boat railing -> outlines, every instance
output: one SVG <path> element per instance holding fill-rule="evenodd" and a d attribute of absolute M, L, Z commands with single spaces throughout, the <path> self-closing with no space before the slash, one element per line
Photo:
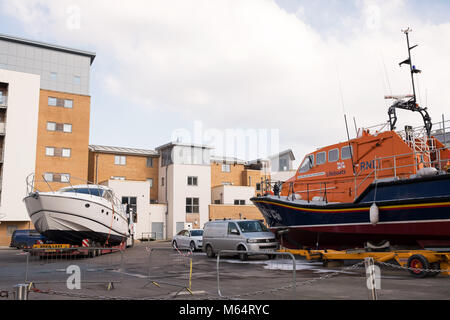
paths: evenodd
<path fill-rule="evenodd" d="M 431 157 L 430 152 L 427 152 L 428 156 L 418 157 L 418 152 L 413 152 L 384 157 L 375 157 L 373 161 L 369 162 L 373 164 L 370 171 L 359 169 L 354 175 L 334 181 L 312 181 L 307 182 L 293 181 L 288 183 L 288 187 L 286 199 L 294 201 L 297 195 L 303 196 L 302 199 L 311 202 L 311 198 L 319 197 L 321 201 L 328 203 L 333 194 L 348 192 L 337 188 L 339 183 L 345 184 L 346 183 L 354 185 L 354 190 L 349 190 L 354 200 L 372 183 L 384 179 L 388 179 L 397 180 L 410 178 L 417 174 L 418 170 L 422 168 L 435 168 L 439 174 L 450 171 L 450 151 L 446 148 L 434 149 L 434 158 Z M 271 191 L 273 185 L 282 183 L 266 180 L 263 188 L 264 192 Z M 404 170 L 408 168 L 412 170 Z M 277 194 L 280 198 L 280 193 Z"/>
<path fill-rule="evenodd" d="M 361 182 L 358 183 L 358 178 L 362 175 L 361 171 L 355 174 L 355 199 L 358 197 L 361 186 L 368 181 L 372 182 L 377 181 L 380 177 L 385 178 L 392 178 L 396 180 L 404 178 L 409 178 L 418 172 L 419 167 L 424 168 L 434 168 L 439 172 L 445 172 L 449 170 L 448 165 L 450 160 L 449 153 L 450 153 L 448 149 L 444 147 L 439 149 L 435 148 L 434 152 L 436 159 L 432 160 L 430 155 L 428 155 L 429 161 L 426 161 L 422 156 L 419 162 L 417 155 L 420 153 L 415 152 L 384 157 L 375 157 L 374 162 L 374 167 L 371 172 L 364 177 Z M 413 155 L 413 162 L 408 164 L 398 165 L 398 159 L 410 159 Z M 402 168 L 413 168 L 412 173 L 400 173 Z M 383 167 L 383 163 L 387 162 L 391 163 L 389 160 L 392 160 L 392 167 Z M 447 151 L 447 157 L 442 158 L 441 155 L 442 151 Z M 383 174 L 384 170 L 389 174 Z M 373 179 L 369 178 L 373 177 Z"/>

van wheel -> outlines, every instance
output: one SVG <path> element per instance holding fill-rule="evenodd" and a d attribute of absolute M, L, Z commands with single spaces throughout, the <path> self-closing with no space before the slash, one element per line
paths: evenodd
<path fill-rule="evenodd" d="M 248 259 L 248 254 L 246 253 L 239 253 L 239 259 L 242 261 L 247 261 Z M 238 251 L 246 251 L 246 248 L 242 246 L 239 246 L 238 249 Z"/>
<path fill-rule="evenodd" d="M 211 246 L 209 245 L 207 245 L 206 250 L 206 251 L 208 258 L 214 258 L 215 256 L 215 254 Z"/>
<path fill-rule="evenodd" d="M 190 246 L 191 251 L 194 252 L 196 250 L 194 241 L 191 241 Z"/>

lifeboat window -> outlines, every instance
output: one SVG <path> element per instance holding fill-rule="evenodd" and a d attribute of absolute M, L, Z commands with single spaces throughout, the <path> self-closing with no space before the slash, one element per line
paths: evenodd
<path fill-rule="evenodd" d="M 339 149 L 333 149 L 329 151 L 328 158 L 329 162 L 335 162 L 339 160 Z"/>
<path fill-rule="evenodd" d="M 307 156 L 306 156 L 300 167 L 299 172 L 300 173 L 304 173 L 309 171 L 314 165 L 314 155 L 309 155 Z"/>
<path fill-rule="evenodd" d="M 326 152 L 319 152 L 321 153 L 317 153 L 316 164 L 319 165 L 326 163 Z"/>
<path fill-rule="evenodd" d="M 352 147 L 350 146 L 346 146 L 342 148 L 341 153 L 341 158 L 342 160 L 351 159 L 352 157 Z"/>

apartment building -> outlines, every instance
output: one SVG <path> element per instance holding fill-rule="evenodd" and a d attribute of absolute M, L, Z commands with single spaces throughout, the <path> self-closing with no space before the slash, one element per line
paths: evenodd
<path fill-rule="evenodd" d="M 262 180 L 270 177 L 261 168 L 247 165 L 247 161 L 231 157 L 220 157 L 212 156 L 211 161 L 211 203 L 209 207 L 209 216 L 210 220 L 214 220 L 227 218 L 240 219 L 261 219 L 263 218 L 258 209 L 254 206 L 250 200 L 253 197 L 262 192 Z"/>
<path fill-rule="evenodd" d="M 88 179 L 90 182 L 98 184 L 110 180 L 146 181 L 150 184 L 148 190 L 150 202 L 156 203 L 158 200 L 158 184 L 159 162 L 159 154 L 153 150 L 104 146 L 89 145 L 89 162 Z"/>
<path fill-rule="evenodd" d="M 91 65 L 96 57 L 94 53 L 8 36 L 0 34 L 0 149 L 1 153 L 0 176 L 1 185 L 0 212 L 0 245 L 7 245 L 13 230 L 32 227 L 25 206 L 22 201 L 25 196 L 25 181 L 28 174 L 35 173 L 35 187 L 42 191 L 54 190 L 64 186 L 69 182 L 77 184 L 77 179 L 86 180 L 88 169 L 88 156 L 90 109 L 90 94 L 89 90 Z"/>
<path fill-rule="evenodd" d="M 166 226 L 166 238 L 171 238 L 181 230 L 187 227 L 196 228 L 203 228 L 203 226 L 209 219 L 209 206 L 211 202 L 211 177 L 210 154 L 211 147 L 202 145 L 190 144 L 178 142 L 172 142 L 156 148 L 160 155 L 159 178 L 159 203 L 167 203 Z"/>

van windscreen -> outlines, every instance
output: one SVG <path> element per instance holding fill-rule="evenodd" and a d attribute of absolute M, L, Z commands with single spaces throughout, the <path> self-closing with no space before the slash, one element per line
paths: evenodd
<path fill-rule="evenodd" d="M 268 230 L 264 225 L 264 224 L 259 221 L 240 221 L 242 222 L 238 222 L 238 224 L 240 228 L 243 233 L 260 232 L 267 232 Z"/>

